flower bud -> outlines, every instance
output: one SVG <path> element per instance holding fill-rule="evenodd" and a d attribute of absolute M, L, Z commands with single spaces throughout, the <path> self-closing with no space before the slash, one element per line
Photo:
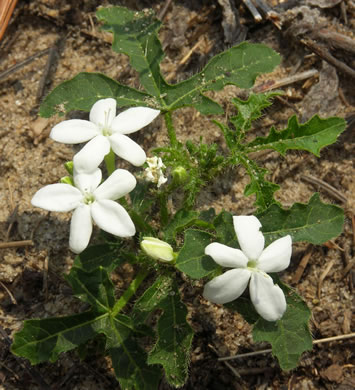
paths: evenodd
<path fill-rule="evenodd" d="M 68 184 L 74 186 L 74 184 L 73 177 L 71 176 L 64 176 L 66 177 L 62 177 L 60 180 L 60 183 Z"/>
<path fill-rule="evenodd" d="M 73 161 L 69 161 L 65 163 L 64 162 L 64 166 L 68 173 L 68 174 L 72 176 L 73 174 Z"/>
<path fill-rule="evenodd" d="M 179 166 L 173 170 L 172 174 L 174 183 L 179 184 L 184 184 L 188 179 L 188 174 L 186 170 L 183 166 Z"/>
<path fill-rule="evenodd" d="M 153 237 L 143 237 L 143 241 L 141 243 L 141 249 L 149 256 L 157 260 L 168 262 L 172 261 L 174 259 L 174 255 L 173 248 L 167 243 L 163 241 Z"/>

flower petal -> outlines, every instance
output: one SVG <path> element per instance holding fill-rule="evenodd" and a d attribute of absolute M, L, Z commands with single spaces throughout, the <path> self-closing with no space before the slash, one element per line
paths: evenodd
<path fill-rule="evenodd" d="M 58 183 L 45 186 L 38 191 L 37 191 L 31 201 L 32 205 L 49 211 L 66 212 L 72 210 L 78 206 L 82 198 L 82 194 L 78 189 L 71 185 L 62 183 Z"/>
<path fill-rule="evenodd" d="M 290 234 L 277 240 L 272 243 L 263 251 L 258 260 L 258 268 L 267 273 L 272 272 L 277 272 L 281 271 L 285 269 L 289 266 L 292 252 L 292 240 Z"/>
<path fill-rule="evenodd" d="M 116 115 L 116 100 L 111 98 L 103 99 L 97 101 L 92 107 L 90 111 L 90 121 L 98 126 L 103 127 L 110 127 Z"/>
<path fill-rule="evenodd" d="M 126 110 L 116 116 L 112 123 L 111 127 L 114 132 L 118 132 L 121 134 L 129 134 L 141 129 L 152 122 L 160 113 L 161 111 L 145 107 L 135 107 Z"/>
<path fill-rule="evenodd" d="M 248 259 L 241 250 L 232 248 L 222 244 L 214 242 L 208 245 L 205 249 L 205 254 L 211 256 L 215 262 L 224 267 L 239 268 L 243 268 L 247 267 Z"/>
<path fill-rule="evenodd" d="M 233 301 L 237 298 L 243 293 L 247 286 L 251 273 L 248 269 L 233 269 L 227 271 L 223 274 L 213 279 L 205 285 L 203 295 L 206 299 L 212 302 L 222 304 Z"/>
<path fill-rule="evenodd" d="M 122 169 L 117 169 L 108 177 L 106 181 L 99 186 L 94 192 L 94 195 L 97 200 L 104 199 L 108 199 L 115 200 L 120 198 L 128 193 L 134 189 L 137 183 L 135 178 L 129 171 Z"/>
<path fill-rule="evenodd" d="M 286 300 L 283 292 L 280 287 L 274 284 L 272 278 L 264 272 L 252 272 L 249 289 L 250 291 L 250 296 L 254 306 L 259 315 L 268 321 L 276 321 L 282 317 L 287 307 Z"/>
<path fill-rule="evenodd" d="M 92 232 L 92 222 L 90 209 L 90 205 L 81 204 L 75 210 L 72 216 L 70 228 L 70 233 L 69 244 L 70 248 L 73 252 L 78 254 L 84 250 L 87 246 L 89 242 Z"/>
<path fill-rule="evenodd" d="M 136 143 L 128 137 L 119 133 L 115 133 L 109 137 L 110 143 L 111 141 L 111 146 L 115 154 L 124 159 L 128 161 L 135 166 L 139 166 L 143 165 L 146 160 L 146 155 L 143 149 Z"/>
<path fill-rule="evenodd" d="M 89 173 L 97 169 L 97 168 L 103 160 L 105 155 L 109 153 L 110 149 L 110 144 L 108 138 L 102 135 L 98 135 L 85 145 L 73 158 L 74 166 L 77 173 Z"/>
<path fill-rule="evenodd" d="M 89 141 L 89 140 L 99 134 L 99 129 L 95 124 L 85 120 L 74 119 L 64 121 L 54 126 L 50 133 L 50 138 L 58 142 L 70 144 L 75 144 Z"/>
<path fill-rule="evenodd" d="M 101 181 L 102 177 L 102 173 L 100 169 L 98 168 L 92 172 L 90 173 L 77 173 L 74 165 L 74 181 L 75 185 L 80 191 L 88 193 L 92 193 L 99 185 Z"/>
<path fill-rule="evenodd" d="M 125 209 L 119 204 L 111 200 L 104 199 L 94 202 L 91 206 L 91 214 L 93 219 L 98 226 L 103 230 L 114 235 L 121 237 L 129 237 L 134 235 L 136 231 L 133 223 L 129 215 Z"/>
<path fill-rule="evenodd" d="M 234 216 L 233 219 L 234 227 L 238 240 L 240 246 L 242 250 L 249 260 L 257 260 L 264 249 L 264 245 L 265 241 L 262 232 L 258 229 L 260 229 L 261 225 L 258 219 L 254 216 Z"/>

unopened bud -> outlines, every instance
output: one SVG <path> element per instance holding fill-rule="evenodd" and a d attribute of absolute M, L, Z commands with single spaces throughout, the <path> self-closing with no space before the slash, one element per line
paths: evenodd
<path fill-rule="evenodd" d="M 178 166 L 178 167 L 174 169 L 172 173 L 173 179 L 173 181 L 177 184 L 181 184 L 185 183 L 188 179 L 188 174 L 186 170 L 183 166 Z"/>
<path fill-rule="evenodd" d="M 60 183 L 67 184 L 74 186 L 73 177 L 71 176 L 64 176 L 66 177 L 62 177 L 60 180 Z"/>
<path fill-rule="evenodd" d="M 172 261 L 174 259 L 174 255 L 173 248 L 167 243 L 163 241 L 153 237 L 143 237 L 143 241 L 141 243 L 141 247 L 144 252 L 149 256 L 157 260 L 168 262 Z"/>
<path fill-rule="evenodd" d="M 65 163 L 64 162 L 64 166 L 67 171 L 69 175 L 73 175 L 73 161 L 69 161 Z"/>

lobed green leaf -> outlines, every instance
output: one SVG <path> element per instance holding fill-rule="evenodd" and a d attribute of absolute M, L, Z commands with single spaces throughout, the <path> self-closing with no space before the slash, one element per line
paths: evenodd
<path fill-rule="evenodd" d="M 344 221 L 344 210 L 338 206 L 322 203 L 317 192 L 311 198 L 307 204 L 296 203 L 289 209 L 284 209 L 280 206 L 275 204 L 270 207 L 263 213 L 257 215 L 262 225 L 262 230 L 267 244 L 279 238 L 289 234 L 292 238 L 293 242 L 304 241 L 316 244 L 321 244 L 337 236 L 342 232 Z"/>
<path fill-rule="evenodd" d="M 184 244 L 180 251 L 176 261 L 176 267 L 181 271 L 185 273 L 193 279 L 200 279 L 219 268 L 219 267 L 209 255 L 205 255 L 205 247 L 212 242 L 213 236 L 209 233 L 202 231 L 193 229 L 189 229 L 185 231 Z"/>
<path fill-rule="evenodd" d="M 272 347 L 272 352 L 278 359 L 280 366 L 283 370 L 290 370 L 297 367 L 299 359 L 303 352 L 308 350 L 312 350 L 312 339 L 308 324 L 312 313 L 302 299 L 290 288 L 284 284 L 276 277 L 273 278 L 278 283 L 285 293 L 287 304 L 287 310 L 281 319 L 275 322 L 270 322 L 260 318 L 253 327 L 253 337 L 254 341 L 266 341 L 271 343 Z"/>
<path fill-rule="evenodd" d="M 288 126 L 285 130 L 277 131 L 272 126 L 270 133 L 267 137 L 259 137 L 257 138 L 247 145 L 249 152 L 257 150 L 268 149 L 272 149 L 285 156 L 286 151 L 291 149 L 308 151 L 319 157 L 322 148 L 335 142 L 337 138 L 346 128 L 346 123 L 344 119 L 335 117 L 325 119 L 321 119 L 317 114 L 304 124 L 299 124 L 296 116 L 294 116 L 289 119 Z"/>
<path fill-rule="evenodd" d="M 89 112 L 95 102 L 100 99 L 113 98 L 117 101 L 118 106 L 122 107 L 131 106 L 157 106 L 157 104 L 148 94 L 120 84 L 116 81 L 100 73 L 84 73 L 79 74 L 72 79 L 62 83 L 55 88 L 46 97 L 41 105 L 39 114 L 43 117 L 50 117 L 56 114 L 61 116 L 74 110 L 79 110 Z"/>

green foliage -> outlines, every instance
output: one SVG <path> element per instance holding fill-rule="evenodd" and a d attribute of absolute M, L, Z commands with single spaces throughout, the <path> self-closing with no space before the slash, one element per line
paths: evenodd
<path fill-rule="evenodd" d="M 276 131 L 274 127 L 272 127 L 269 135 L 265 138 L 259 137 L 247 145 L 248 149 L 248 152 L 265 149 L 272 149 L 284 155 L 287 150 L 291 149 L 308 151 L 319 157 L 322 148 L 335 142 L 337 138 L 346 128 L 346 123 L 344 119 L 335 117 L 325 119 L 321 119 L 318 115 L 316 115 L 304 124 L 299 124 L 295 115 L 289 119 L 288 126 L 284 131 Z"/>
<path fill-rule="evenodd" d="M 220 267 L 214 262 L 212 258 L 204 253 L 205 247 L 212 242 L 213 236 L 209 233 L 199 230 L 191 229 L 187 229 L 184 238 L 184 244 L 180 251 L 176 261 L 176 267 L 181 271 L 185 273 L 190 277 L 194 279 L 201 279 Z"/>
<path fill-rule="evenodd" d="M 96 73 L 80 73 L 72 79 L 62 83 L 53 90 L 43 101 L 40 108 L 40 115 L 43 117 L 50 117 L 56 114 L 61 116 L 73 110 L 89 111 L 95 102 L 100 99 L 109 98 L 114 98 L 119 106 L 123 107 L 128 106 L 148 106 L 151 101 L 150 95 L 120 84 L 114 80 L 102 74 Z"/>
<path fill-rule="evenodd" d="M 311 315 L 310 310 L 300 297 L 292 290 L 275 277 L 274 280 L 278 283 L 285 293 L 287 304 L 287 309 L 283 317 L 278 322 L 269 322 L 261 318 L 256 322 L 253 328 L 253 337 L 254 341 L 267 341 L 271 343 L 273 353 L 278 359 L 280 365 L 283 370 L 290 370 L 297 367 L 299 359 L 303 352 L 312 349 L 312 337 L 308 326 Z"/>
<path fill-rule="evenodd" d="M 262 225 L 262 230 L 267 244 L 288 234 L 291 235 L 293 242 L 304 241 L 319 245 L 337 236 L 342 232 L 344 221 L 344 211 L 340 207 L 333 205 L 322 203 L 318 194 L 314 194 L 307 204 L 296 203 L 289 209 L 284 209 L 277 205 L 273 205 L 263 213 L 257 215 Z"/>
<path fill-rule="evenodd" d="M 233 125 L 237 131 L 244 135 L 243 133 L 251 129 L 252 122 L 260 118 L 262 114 L 262 110 L 268 107 L 272 104 L 272 98 L 281 94 L 278 92 L 267 92 L 256 94 L 252 93 L 246 101 L 241 99 L 237 98 L 232 99 L 233 105 L 238 109 L 237 115 L 230 119 Z"/>
<path fill-rule="evenodd" d="M 135 321 L 145 321 L 148 315 L 152 313 L 157 309 L 161 309 L 162 311 L 157 324 L 157 340 L 154 346 L 149 353 L 148 364 L 161 364 L 164 369 L 167 381 L 172 385 L 179 387 L 185 383 L 187 378 L 189 358 L 193 332 L 186 320 L 187 310 L 181 299 L 177 284 L 171 277 L 162 275 L 157 280 L 151 287 L 147 289 L 142 297 L 136 302 L 134 310 L 135 316 Z"/>

